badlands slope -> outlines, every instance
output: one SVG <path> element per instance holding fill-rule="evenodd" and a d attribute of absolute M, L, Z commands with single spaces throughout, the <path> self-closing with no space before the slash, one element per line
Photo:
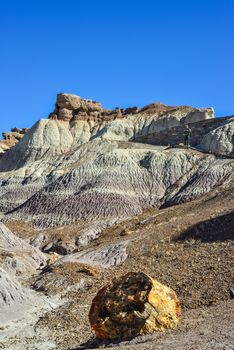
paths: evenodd
<path fill-rule="evenodd" d="M 231 158 L 221 158 L 214 155 L 182 148 L 167 149 L 146 144 L 133 143 L 135 136 L 150 134 L 158 130 L 214 118 L 213 109 L 197 109 L 189 107 L 170 107 L 160 104 L 153 104 L 140 109 L 135 108 L 124 110 L 118 109 L 111 111 L 103 110 L 99 103 L 81 99 L 75 95 L 58 94 L 55 110 L 47 119 L 38 121 L 23 138 L 0 159 L 0 210 L 6 214 L 6 220 L 16 220 L 31 221 L 36 227 L 47 227 L 71 224 L 79 220 L 96 220 L 111 224 L 140 213 L 147 208 L 184 202 L 195 198 L 208 192 L 228 179 L 232 171 L 233 162 Z M 232 154 L 233 148 L 232 142 L 234 121 L 232 119 L 228 124 L 206 136 L 199 146 L 207 152 L 213 151 L 217 153 L 224 147 L 228 154 Z"/>
<path fill-rule="evenodd" d="M 88 322 L 88 311 L 92 299 L 98 290 L 114 276 L 118 276 L 129 271 L 142 271 L 175 289 L 182 301 L 184 312 L 183 320 L 179 330 L 162 336 L 143 338 L 121 345 L 141 349 L 155 348 L 155 341 L 163 349 L 170 349 L 173 342 L 175 349 L 223 349 L 231 344 L 233 317 L 229 292 L 233 282 L 233 270 L 231 260 L 233 256 L 233 182 L 234 118 L 228 118 L 217 126 L 213 108 L 171 107 L 158 103 L 141 108 L 116 109 L 111 111 L 102 108 L 99 103 L 82 99 L 75 95 L 59 94 L 53 111 L 48 118 L 40 120 L 12 147 L 0 157 L 0 211 L 2 215 L 0 225 L 0 302 L 1 310 L 0 347 L 4 349 L 71 349 L 75 348 L 84 349 L 103 346 L 94 340 Z M 214 127 L 189 149 L 180 144 L 170 147 L 173 129 L 179 130 L 183 142 L 183 128 L 189 123 L 193 131 L 208 122 L 212 125 L 214 120 Z M 169 137 L 162 145 L 135 142 L 144 139 L 165 130 Z M 223 309 L 226 313 L 225 320 L 221 317 Z M 200 339 L 205 323 L 207 329 Z"/>

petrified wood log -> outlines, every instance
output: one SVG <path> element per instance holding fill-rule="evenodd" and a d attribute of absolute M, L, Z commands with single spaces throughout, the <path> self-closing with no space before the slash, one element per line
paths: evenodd
<path fill-rule="evenodd" d="M 126 339 L 156 331 L 163 331 L 170 328 L 174 328 L 178 323 L 180 312 L 180 303 L 174 291 L 170 288 L 163 285 L 144 273 L 138 272 L 132 272 L 115 279 L 100 290 L 93 300 L 89 315 L 90 324 L 99 339 L 115 339 L 117 338 Z"/>

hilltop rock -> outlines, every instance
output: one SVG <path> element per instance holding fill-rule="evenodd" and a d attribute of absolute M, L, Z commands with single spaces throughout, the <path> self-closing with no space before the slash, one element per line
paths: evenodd
<path fill-rule="evenodd" d="M 0 140 L 0 154 L 5 152 L 12 147 L 22 139 L 24 135 L 28 132 L 29 129 L 27 128 L 21 128 L 23 129 L 17 128 L 13 128 L 12 127 L 11 132 L 2 132 L 3 140 Z"/>
<path fill-rule="evenodd" d="M 49 119 L 43 119 L 37 122 L 16 145 L 0 158 L 0 211 L 7 213 L 5 220 L 15 220 L 32 221 L 35 226 L 48 227 L 74 223 L 78 220 L 97 221 L 103 226 L 113 224 L 140 213 L 147 208 L 177 203 L 194 199 L 226 181 L 232 170 L 232 160 L 218 159 L 214 156 L 183 149 L 172 149 L 133 142 L 140 135 L 152 135 L 162 130 L 169 130 L 174 126 L 180 126 L 199 119 L 213 118 L 213 110 L 209 108 L 198 109 L 187 106 L 170 107 L 159 103 L 152 104 L 140 109 L 135 108 L 127 110 L 117 109 L 110 111 L 102 110 L 99 103 L 82 99 L 78 96 L 59 93 L 55 110 Z M 220 131 L 225 139 L 229 131 L 225 127 Z M 166 144 L 170 143 L 170 132 L 168 132 Z M 228 136 L 229 143 L 233 141 Z"/>
<path fill-rule="evenodd" d="M 163 285 L 146 274 L 139 272 L 133 272 L 113 280 L 99 291 L 93 300 L 89 314 L 89 318 L 91 326 L 95 332 L 98 339 L 128 339 L 140 335 L 151 333 L 157 331 L 163 331 L 170 328 L 174 328 L 178 324 L 180 313 L 180 303 L 174 291 L 170 288 Z"/>
<path fill-rule="evenodd" d="M 168 129 L 183 124 L 214 117 L 213 109 L 207 108 L 194 108 L 187 106 L 170 107 L 160 103 L 156 103 L 146 106 L 143 109 L 131 108 L 125 110 L 117 109 L 110 111 L 102 109 L 100 103 L 86 99 L 82 99 L 78 96 L 70 94 L 60 93 L 57 97 L 55 110 L 49 115 L 49 119 L 40 119 L 22 139 L 27 129 L 13 129 L 11 134 L 4 133 L 4 139 L 0 144 L 0 154 L 19 142 L 6 157 L 3 155 L 0 161 L 0 172 L 9 171 L 23 167 L 42 158 L 47 159 L 61 155 L 73 150 L 83 144 L 91 140 L 100 138 L 108 140 L 133 141 L 140 136 L 149 135 L 158 131 Z"/>
<path fill-rule="evenodd" d="M 77 110 L 81 109 L 85 111 L 97 111 L 101 110 L 101 104 L 97 102 L 93 101 L 89 99 L 81 99 L 79 96 L 70 94 L 62 93 L 61 93 L 57 95 L 57 101 L 56 103 L 59 108 L 64 108 L 70 110 Z"/>

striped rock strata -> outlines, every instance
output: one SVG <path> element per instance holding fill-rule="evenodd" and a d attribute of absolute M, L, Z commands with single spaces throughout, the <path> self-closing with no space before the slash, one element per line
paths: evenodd
<path fill-rule="evenodd" d="M 15 220 L 32 221 L 35 226 L 42 227 L 59 226 L 76 222 L 80 220 L 89 220 L 91 225 L 99 223 L 100 228 L 140 213 L 147 208 L 175 204 L 194 199 L 208 192 L 213 188 L 229 180 L 233 170 L 233 160 L 218 158 L 214 155 L 183 148 L 172 149 L 144 144 L 134 143 L 134 137 L 140 133 L 150 133 L 160 129 L 213 117 L 213 109 L 199 109 L 185 106 L 177 107 L 170 107 L 157 103 L 142 108 L 118 109 L 111 111 L 102 109 L 99 103 L 88 100 L 84 100 L 77 96 L 59 93 L 54 111 L 49 118 L 38 121 L 17 144 L 8 151 L 0 160 L 0 211 L 6 213 L 5 220 Z M 227 153 L 231 150 L 230 129 L 226 127 L 220 129 L 223 139 L 228 138 Z M 206 144 L 202 142 L 201 149 Z"/>

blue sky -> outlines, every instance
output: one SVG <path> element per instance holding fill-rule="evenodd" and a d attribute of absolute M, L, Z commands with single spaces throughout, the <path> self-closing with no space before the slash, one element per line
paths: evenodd
<path fill-rule="evenodd" d="M 139 106 L 158 101 L 171 105 L 185 104 L 200 107 L 213 106 L 218 116 L 234 114 L 234 24 L 234 0 L 159 1 L 147 0 L 142 1 L 122 0 L 85 0 L 0 0 L 0 29 L 1 37 L 0 48 L 0 94 L 1 98 L 0 121 L 0 131 L 6 131 L 13 127 L 29 127 L 38 119 L 47 117 L 54 105 L 57 92 L 68 92 L 99 101 L 107 108 Z"/>

